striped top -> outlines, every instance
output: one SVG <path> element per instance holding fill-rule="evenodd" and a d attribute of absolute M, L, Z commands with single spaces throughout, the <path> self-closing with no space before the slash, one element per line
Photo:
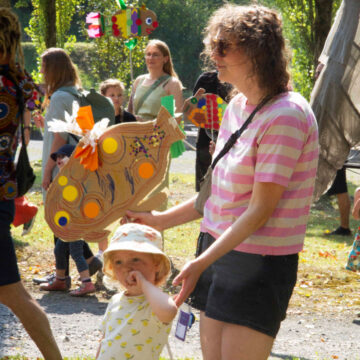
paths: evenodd
<path fill-rule="evenodd" d="M 302 250 L 305 236 L 306 226 L 312 198 L 318 159 L 318 133 L 316 121 L 310 106 L 300 94 L 289 92 L 278 95 L 260 110 L 229 152 L 217 163 L 213 172 L 212 183 L 212 193 L 205 205 L 204 216 L 201 226 L 201 231 L 211 233 L 216 239 L 243 214 L 248 206 L 255 182 L 269 182 L 281 185 L 286 188 L 277 207 L 267 223 L 234 249 L 243 252 L 267 255 L 284 255 L 296 253 Z M 230 103 L 226 110 L 221 126 L 214 156 L 215 157 L 231 134 L 241 127 L 255 107 L 247 104 L 247 99 L 240 93 Z"/>

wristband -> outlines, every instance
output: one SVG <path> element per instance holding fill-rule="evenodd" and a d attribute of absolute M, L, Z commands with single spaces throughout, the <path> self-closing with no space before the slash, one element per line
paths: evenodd
<path fill-rule="evenodd" d="M 31 130 L 31 127 L 29 126 L 24 126 L 24 130 L 29 129 L 27 130 Z"/>

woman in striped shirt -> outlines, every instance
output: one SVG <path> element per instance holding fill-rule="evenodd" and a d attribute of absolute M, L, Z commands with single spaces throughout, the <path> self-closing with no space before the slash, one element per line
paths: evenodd
<path fill-rule="evenodd" d="M 232 133 L 239 129 L 254 110 L 266 98 L 270 99 L 256 113 L 252 121 L 231 149 L 219 161 L 213 170 L 211 194 L 205 205 L 198 245 L 197 258 L 186 265 L 174 281 L 175 286 L 182 283 L 182 289 L 175 299 L 178 306 L 190 295 L 193 306 L 201 311 L 201 344 L 204 359 L 267 359 L 282 321 L 285 317 L 289 300 L 296 282 L 298 254 L 303 248 L 306 226 L 312 197 L 318 158 L 318 133 L 315 118 L 307 101 L 299 94 L 288 91 L 289 77 L 287 70 L 287 61 L 281 21 L 276 12 L 261 6 L 242 6 L 227 4 L 215 12 L 209 21 L 204 42 L 205 52 L 217 66 L 219 80 L 232 84 L 238 92 L 227 108 L 221 125 L 214 155 L 216 157 Z M 191 200 L 161 213 L 157 212 L 136 214 L 129 212 L 128 216 L 162 230 L 201 217 L 193 207 L 195 199 Z"/>

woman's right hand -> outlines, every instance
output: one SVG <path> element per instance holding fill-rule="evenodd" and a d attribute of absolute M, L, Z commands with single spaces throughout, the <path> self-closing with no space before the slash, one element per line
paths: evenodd
<path fill-rule="evenodd" d="M 47 191 L 50 185 L 51 181 L 51 173 L 49 173 L 49 174 L 45 172 L 43 177 L 42 184 L 42 188 Z"/>
<path fill-rule="evenodd" d="M 163 231 L 164 229 L 161 225 L 161 219 L 160 221 L 161 212 L 156 211 L 146 212 L 135 212 L 127 210 L 125 216 L 119 221 L 122 225 L 129 222 L 137 223 L 147 225 L 152 227 L 159 231 Z"/>

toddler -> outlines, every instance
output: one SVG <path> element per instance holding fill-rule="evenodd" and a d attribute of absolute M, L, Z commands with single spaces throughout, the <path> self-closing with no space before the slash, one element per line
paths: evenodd
<path fill-rule="evenodd" d="M 84 256 L 84 241 L 80 240 L 72 242 L 65 242 L 60 239 L 56 242 L 54 253 L 56 261 L 56 276 L 54 280 L 40 285 L 41 290 L 54 291 L 58 290 L 63 291 L 68 289 L 66 282 L 66 278 L 67 256 L 68 250 L 75 263 L 80 276 L 81 286 L 77 289 L 70 292 L 70 295 L 75 296 L 83 296 L 89 293 L 95 292 L 95 287 L 91 280 L 89 270 L 89 266 Z M 59 169 L 60 170 L 68 161 L 75 148 L 75 145 L 66 144 L 59 148 L 56 152 L 51 154 L 51 158 L 55 161 Z"/>
<path fill-rule="evenodd" d="M 112 297 L 107 308 L 101 327 L 103 335 L 97 354 L 97 359 L 124 359 L 141 360 L 158 359 L 163 347 L 167 341 L 172 321 L 176 315 L 177 308 L 172 298 L 163 292 L 159 287 L 166 279 L 170 271 L 170 259 L 161 251 L 162 238 L 159 232 L 148 226 L 132 223 L 120 226 L 117 230 L 104 254 L 104 283 L 116 285 L 123 290 Z"/>
<path fill-rule="evenodd" d="M 107 97 L 111 99 L 114 105 L 115 113 L 115 124 L 126 122 L 136 122 L 136 118 L 130 113 L 123 109 L 124 96 L 125 88 L 122 82 L 116 79 L 107 79 L 100 84 L 100 91 L 102 95 Z"/>

